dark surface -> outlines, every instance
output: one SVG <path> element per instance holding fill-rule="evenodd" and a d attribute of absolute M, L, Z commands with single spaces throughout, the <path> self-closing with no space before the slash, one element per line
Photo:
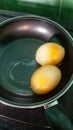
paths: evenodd
<path fill-rule="evenodd" d="M 44 130 L 46 127 L 46 129 L 50 129 L 50 126 L 49 126 L 45 117 L 43 108 L 39 109 L 40 108 L 36 109 L 33 110 L 32 108 L 31 110 L 25 109 L 14 108 L 2 105 L 1 103 L 0 106 L 0 127 L 5 128 L 12 130 L 15 128 L 17 130 L 18 130 L 19 127 L 19 130 L 22 130 L 24 128 L 29 129 L 27 128 L 34 129 L 40 129 L 42 128 Z"/>
<path fill-rule="evenodd" d="M 10 129 L 13 130 L 13 129 L 20 130 L 24 130 L 25 126 L 29 129 L 29 128 L 32 129 L 33 127 L 33 129 L 37 128 L 35 129 L 40 129 L 40 126 L 35 126 L 34 125 L 35 124 L 41 125 L 41 127 L 44 127 L 44 126 L 49 127 L 49 126 L 45 117 L 43 108 L 40 109 L 40 108 L 32 110 L 30 110 L 18 109 L 6 106 L 2 104 L 0 104 L 0 127 L 4 129 L 4 128 L 6 129 L 7 127 L 7 130 L 9 129 L 10 130 Z M 72 86 L 65 95 L 62 96 L 59 100 L 59 101 L 63 106 L 65 108 L 66 112 L 70 118 L 73 123 L 73 86 Z M 2 21 L 8 18 L 19 15 L 21 14 L 15 13 L 8 13 L 8 11 L 6 16 L 6 13 L 5 13 L 1 14 L 0 19 L 0 21 Z M 32 124 L 28 125 L 28 123 L 33 123 L 33 125 L 30 125 Z M 26 121 L 27 123 L 27 124 L 25 123 Z M 2 13 L 2 11 L 0 12 Z M 22 125 L 22 129 L 21 127 Z M 43 129 L 45 128 L 41 128 Z M 57 130 L 57 128 L 55 129 Z"/>

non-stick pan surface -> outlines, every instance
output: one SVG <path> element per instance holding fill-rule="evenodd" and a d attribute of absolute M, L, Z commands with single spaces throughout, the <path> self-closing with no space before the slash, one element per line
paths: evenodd
<path fill-rule="evenodd" d="M 52 21 L 51 20 L 36 16 L 31 16 L 27 15 L 27 16 L 18 17 L 10 19 L 5 21 L 0 24 L 0 96 L 1 102 L 12 106 L 28 108 L 32 108 L 42 106 L 46 103 L 49 103 L 57 99 L 65 93 L 70 87 L 72 83 L 73 63 L 73 49 L 72 42 L 73 42 L 72 38 L 68 32 L 62 27 L 56 23 Z M 35 59 L 35 53 L 38 47 L 44 43 L 49 41 L 56 42 L 62 45 L 65 49 L 66 54 L 64 59 L 62 63 L 59 66 L 62 72 L 62 78 L 59 84 L 54 90 L 47 94 L 43 95 L 37 95 L 32 92 L 30 84 L 30 80 L 33 73 L 39 66 L 36 62 Z"/>

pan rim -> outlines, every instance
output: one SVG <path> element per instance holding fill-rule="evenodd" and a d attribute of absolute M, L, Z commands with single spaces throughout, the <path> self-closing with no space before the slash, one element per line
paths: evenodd
<path fill-rule="evenodd" d="M 64 89 L 63 89 L 55 95 L 54 96 L 49 99 L 51 100 L 47 99 L 43 101 L 40 101 L 38 105 L 38 101 L 37 103 L 31 103 L 27 105 L 26 104 L 22 105 L 18 105 L 17 103 L 14 103 L 5 99 L 1 97 L 0 98 L 0 103 L 1 103 L 8 106 L 22 108 L 35 108 L 44 106 L 46 104 L 53 102 L 58 99 L 67 92 L 68 89 L 72 86 L 73 82 L 73 73 L 69 80 L 67 84 L 65 85 Z M 31 19 L 38 18 L 39 20 L 42 19 L 40 20 L 45 20 L 49 22 L 50 22 L 56 26 L 58 26 L 59 29 L 64 33 L 65 33 L 65 34 L 68 38 L 70 41 L 73 47 L 73 41 L 72 43 L 73 39 L 69 32 L 63 27 L 59 24 L 52 20 L 48 18 L 40 17 L 42 16 L 32 15 L 22 15 L 24 16 L 19 16 L 15 17 L 5 20 L 4 21 L 0 23 L 0 27 L 6 23 L 8 23 L 8 22 L 16 19 L 25 18 L 33 18 Z"/>
<path fill-rule="evenodd" d="M 73 38 L 69 32 L 62 26 L 58 23 L 48 18 L 36 15 L 31 15 L 27 14 L 25 15 L 19 16 L 7 19 L 1 22 L 0 23 L 0 27 L 6 23 L 16 19 L 25 18 L 33 18 L 31 19 L 38 18 L 40 20 L 45 20 L 52 23 L 52 24 L 57 25 L 60 30 L 62 29 L 63 32 L 66 33 L 66 34 L 71 41 L 73 41 Z M 73 42 L 70 43 L 73 45 Z"/>
<path fill-rule="evenodd" d="M 18 108 L 28 108 L 29 109 L 42 107 L 47 104 L 50 104 L 58 99 L 66 93 L 73 84 L 73 73 L 69 81 L 64 88 L 64 89 L 61 90 L 61 91 L 51 98 L 50 98 L 49 102 L 48 99 L 43 101 L 40 101 L 38 105 L 38 101 L 37 103 L 33 103 L 26 105 L 27 104 L 22 105 L 18 105 L 18 104 L 12 102 L 13 103 L 9 103 L 12 101 L 9 101 L 5 99 L 1 98 L 0 103 L 1 103 L 7 106 Z M 63 91 L 63 92 L 62 93 L 62 91 Z M 32 104 L 33 104 L 33 105 L 32 106 Z"/>

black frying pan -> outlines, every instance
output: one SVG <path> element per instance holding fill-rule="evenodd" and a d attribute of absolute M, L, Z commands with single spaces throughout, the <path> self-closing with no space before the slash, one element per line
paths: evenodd
<path fill-rule="evenodd" d="M 73 40 L 69 33 L 62 27 L 58 24 L 54 22 L 51 20 L 37 16 L 28 15 L 26 16 L 16 17 L 5 21 L 0 24 L 0 101 L 5 104 L 13 107 L 28 108 L 34 108 L 44 106 L 49 103 L 51 103 L 53 102 L 63 95 L 71 86 L 73 82 L 73 75 L 72 77 L 73 71 Z M 35 59 L 35 53 L 37 48 L 44 43 L 49 41 L 56 42 L 62 45 L 65 49 L 65 53 L 66 53 L 65 57 L 63 61 L 59 67 L 61 69 L 62 73 L 62 78 L 59 84 L 54 90 L 49 93 L 45 95 L 37 95 L 32 92 L 30 84 L 30 80 L 31 76 L 33 73 L 39 66 L 36 62 Z"/>

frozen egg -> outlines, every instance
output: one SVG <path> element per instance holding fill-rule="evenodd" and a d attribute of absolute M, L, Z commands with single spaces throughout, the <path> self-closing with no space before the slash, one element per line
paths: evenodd
<path fill-rule="evenodd" d="M 55 65 L 59 64 L 63 59 L 65 55 L 65 51 L 64 47 L 63 47 L 60 45 L 56 43 L 52 42 L 47 42 L 49 43 L 45 43 L 43 44 L 37 49 L 35 58 L 36 58 L 37 63 L 39 63 L 41 65 L 46 65 L 50 64 Z"/>
<path fill-rule="evenodd" d="M 54 89 L 59 83 L 61 79 L 61 71 L 57 66 L 51 65 L 44 65 L 46 66 L 42 66 L 37 69 L 33 74 L 31 78 L 31 88 L 34 93 L 39 94 L 46 94 Z"/>

